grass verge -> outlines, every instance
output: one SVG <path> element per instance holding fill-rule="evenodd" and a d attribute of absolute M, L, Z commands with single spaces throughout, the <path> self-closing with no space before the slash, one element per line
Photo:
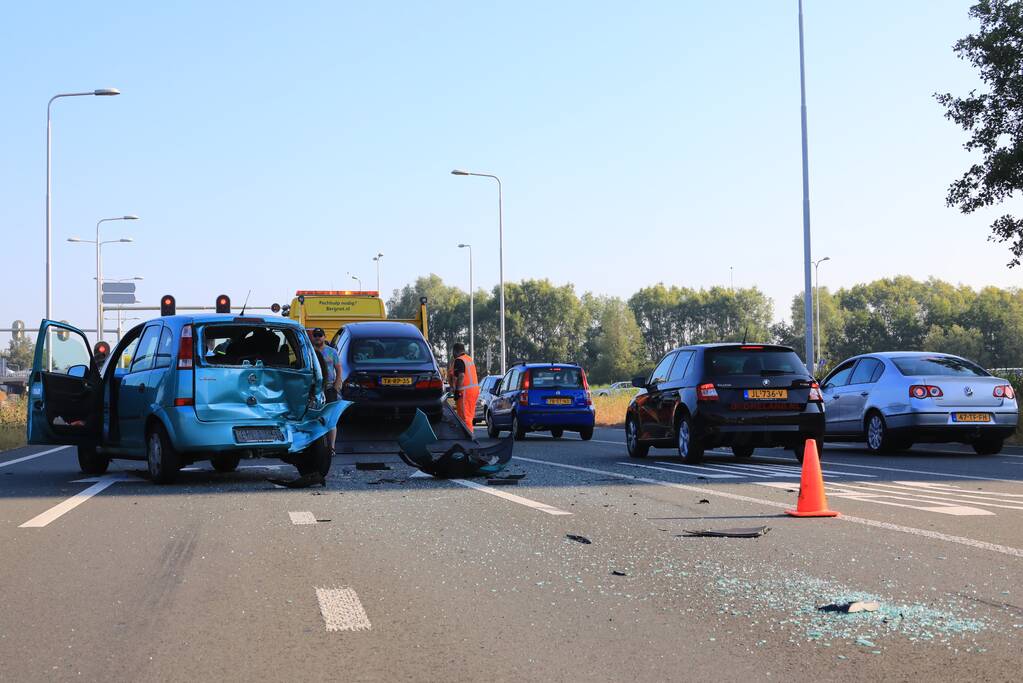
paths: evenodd
<path fill-rule="evenodd" d="M 594 396 L 592 400 L 595 411 L 595 422 L 597 426 L 606 427 L 623 427 L 627 408 L 633 396 L 627 394 L 617 394 L 609 396 Z"/>

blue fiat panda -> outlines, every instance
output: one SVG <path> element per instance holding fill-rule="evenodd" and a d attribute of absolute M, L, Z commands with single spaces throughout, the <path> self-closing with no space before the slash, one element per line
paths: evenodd
<path fill-rule="evenodd" d="M 592 438 L 595 421 L 595 414 L 585 372 L 580 366 L 573 364 L 539 363 L 524 363 L 512 367 L 492 390 L 494 396 L 485 415 L 488 434 L 492 439 L 498 437 L 501 431 L 511 431 L 515 439 L 522 440 L 528 432 L 549 431 L 554 438 L 561 438 L 566 430 L 577 432 L 584 441 Z"/>
<path fill-rule="evenodd" d="M 67 324 L 48 320 L 41 322 L 29 384 L 28 443 L 77 445 L 79 465 L 87 474 L 103 474 L 113 458 L 145 460 L 154 483 L 171 483 L 182 466 L 208 459 L 218 472 L 234 471 L 243 456 L 276 457 L 296 467 L 301 474 L 328 474 L 332 455 L 325 436 L 335 425 L 348 402 L 325 404 L 321 369 L 310 340 L 299 323 L 283 317 L 221 314 L 183 315 L 169 314 L 140 324 L 124 335 L 101 368 L 95 360 L 83 332 Z"/>

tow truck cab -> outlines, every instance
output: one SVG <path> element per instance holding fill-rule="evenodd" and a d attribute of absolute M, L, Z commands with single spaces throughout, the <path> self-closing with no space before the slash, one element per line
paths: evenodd
<path fill-rule="evenodd" d="M 395 322 L 403 322 L 412 324 L 422 332 L 424 338 L 428 338 L 427 298 L 422 296 L 415 319 L 388 319 L 383 301 L 377 291 L 325 290 L 298 290 L 284 313 L 288 317 L 299 322 L 305 329 L 322 328 L 328 340 L 334 343 L 342 330 L 347 323 L 391 320 Z"/>

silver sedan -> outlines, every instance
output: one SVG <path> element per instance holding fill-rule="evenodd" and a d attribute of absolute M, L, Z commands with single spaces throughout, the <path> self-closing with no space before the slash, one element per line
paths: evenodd
<path fill-rule="evenodd" d="M 842 362 L 822 382 L 826 422 L 825 441 L 864 441 L 872 452 L 888 452 L 908 449 L 915 443 L 959 442 L 971 444 L 978 454 L 996 454 L 1002 449 L 1003 441 L 1015 432 L 1018 418 L 1018 409 L 1013 388 L 1007 380 L 995 377 L 971 361 L 953 355 L 919 352 L 885 352 L 858 356 Z"/>

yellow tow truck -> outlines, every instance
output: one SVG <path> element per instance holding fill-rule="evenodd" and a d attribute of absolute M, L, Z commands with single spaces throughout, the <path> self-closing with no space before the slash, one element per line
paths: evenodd
<path fill-rule="evenodd" d="M 397 322 L 411 323 L 420 329 L 424 337 L 428 339 L 427 301 L 425 297 L 421 298 L 418 312 L 414 319 L 387 319 L 384 303 L 377 291 L 327 290 L 298 290 L 291 302 L 282 312 L 288 317 L 298 321 L 307 329 L 319 327 L 323 329 L 327 339 L 333 342 L 346 324 L 354 322 L 391 320 Z"/>

